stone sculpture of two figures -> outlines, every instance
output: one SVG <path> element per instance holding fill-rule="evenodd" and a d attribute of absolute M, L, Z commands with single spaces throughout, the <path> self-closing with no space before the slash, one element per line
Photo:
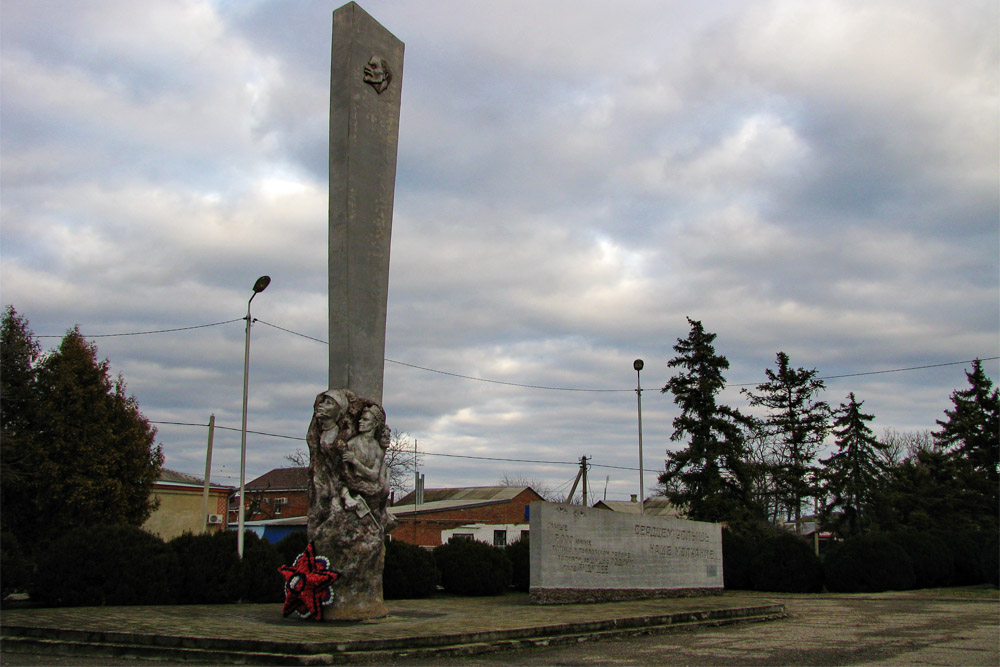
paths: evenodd
<path fill-rule="evenodd" d="M 323 616 L 336 620 L 358 620 L 385 616 L 388 612 L 382 599 L 382 578 L 385 535 L 396 525 L 386 508 L 389 492 L 389 473 L 385 455 L 389 444 L 390 434 L 382 407 L 374 402 L 357 396 L 346 388 L 323 392 L 317 396 L 307 438 L 310 453 L 308 534 L 317 554 L 327 558 L 340 574 L 333 603 Z"/>

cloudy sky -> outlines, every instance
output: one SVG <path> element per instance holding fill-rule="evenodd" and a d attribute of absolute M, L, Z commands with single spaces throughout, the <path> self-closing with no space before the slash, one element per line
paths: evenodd
<path fill-rule="evenodd" d="M 739 386 L 760 383 L 779 350 L 828 379 L 824 399 L 836 406 L 853 390 L 875 416 L 874 431 L 934 429 L 971 358 L 988 358 L 987 373 L 998 380 L 998 49 L 998 5 L 991 0 L 555 1 L 365 0 L 361 6 L 406 44 L 391 263 L 384 400 L 391 426 L 419 441 L 427 487 L 492 484 L 504 475 L 534 477 L 565 492 L 576 471 L 571 462 L 590 455 L 592 492 L 621 500 L 639 488 L 634 358 L 644 358 L 643 435 L 647 488 L 662 465 L 677 409 L 662 388 L 676 339 L 688 335 L 687 317 L 701 320 L 731 364 L 722 401 L 745 410 Z M 203 475 L 209 414 L 224 428 L 240 426 L 246 302 L 256 277 L 268 273 L 273 284 L 254 300 L 249 429 L 288 437 L 249 436 L 247 480 L 284 464 L 305 434 L 314 395 L 326 388 L 326 325 L 327 145 L 331 16 L 340 1 L 190 0 L 3 1 L 0 5 L 2 300 L 26 316 L 48 349 L 74 324 L 93 340 L 157 426 L 170 469 Z M 212 481 L 239 484 L 239 432 L 218 430 Z"/>

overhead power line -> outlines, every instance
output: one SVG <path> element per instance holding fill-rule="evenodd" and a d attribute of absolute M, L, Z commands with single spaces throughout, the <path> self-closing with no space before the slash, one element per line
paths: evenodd
<path fill-rule="evenodd" d="M 80 334 L 85 338 L 121 337 L 132 336 L 158 334 L 176 332 L 213 327 L 228 324 L 246 319 L 244 318 L 236 318 L 230 320 L 207 324 L 157 330 L 134 332 L 119 333 L 99 334 Z M 41 335 L 35 337 L 39 338 L 63 338 L 65 334 L 63 335 Z"/>
<path fill-rule="evenodd" d="M 579 388 L 550 386 L 511 382 L 472 376 L 421 366 L 388 358 L 384 358 L 386 362 L 402 366 L 457 378 L 486 383 L 533 389 L 570 392 L 604 393 L 633 392 L 635 388 Z M 826 380 L 877 375 L 969 364 L 976 359 L 899 368 L 825 376 L 815 379 Z M 118 337 L 170 333 L 225 325 L 247 319 L 242 317 L 215 323 L 149 331 L 120 333 L 83 335 L 86 338 Z M 329 345 L 327 341 L 295 331 L 255 318 L 254 322 L 325 345 Z M 732 387 L 741 387 L 758 386 L 760 382 L 727 384 Z M 978 361 L 991 361 L 1000 359 L 1000 356 L 979 357 Z M 40 335 L 36 338 L 62 338 L 56 335 Z"/>

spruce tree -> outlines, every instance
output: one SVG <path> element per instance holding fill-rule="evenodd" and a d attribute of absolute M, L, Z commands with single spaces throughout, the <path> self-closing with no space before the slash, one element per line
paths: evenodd
<path fill-rule="evenodd" d="M 8 306 L 0 319 L 0 440 L 0 464 L 2 471 L 0 478 L 0 531 L 13 533 L 19 537 L 27 535 L 35 524 L 33 503 L 34 489 L 39 481 L 38 465 L 40 452 L 35 434 L 36 398 L 36 365 L 40 355 L 40 347 L 29 328 L 27 320 L 16 312 L 12 306 Z"/>
<path fill-rule="evenodd" d="M 966 481 L 968 489 L 980 496 L 978 512 L 989 514 L 996 522 L 996 513 L 1000 500 L 1000 394 L 983 370 L 981 361 L 977 359 L 973 363 L 971 372 L 965 371 L 969 385 L 968 389 L 954 391 L 951 396 L 953 409 L 944 411 L 948 419 L 935 421 L 942 429 L 933 434 L 936 443 L 951 455 L 959 467 L 960 474 Z"/>
<path fill-rule="evenodd" d="M 1000 394 L 983 370 L 981 361 L 977 359 L 973 363 L 972 372 L 965 371 L 970 386 L 966 390 L 952 392 L 951 399 L 955 409 L 945 411 L 948 420 L 936 420 L 937 424 L 943 428 L 933 434 L 937 443 L 964 459 L 987 480 L 995 485 L 1000 477 L 1000 401 Z"/>
<path fill-rule="evenodd" d="M 701 322 L 687 318 L 691 329 L 687 338 L 679 339 L 673 349 L 679 354 L 668 362 L 668 367 L 682 370 L 669 380 L 661 392 L 671 393 L 682 413 L 673 420 L 674 431 L 670 439 L 676 442 L 687 438 L 687 446 L 678 451 L 668 452 L 664 471 L 658 476 L 671 502 L 685 509 L 688 517 L 695 520 L 741 522 L 759 518 L 759 512 L 751 505 L 744 430 L 750 421 L 737 410 L 718 403 L 716 397 L 725 387 L 723 371 L 729 367 L 728 359 L 715 353 L 713 344 L 716 334 L 706 332 Z"/>
<path fill-rule="evenodd" d="M 162 449 L 155 444 L 155 430 L 140 412 L 136 398 L 127 394 L 123 378 L 111 379 L 109 361 L 98 361 L 96 347 L 86 341 L 76 328 L 67 333 L 56 350 L 42 356 L 25 320 L 8 306 L 0 325 L 2 398 L 3 474 L 0 478 L 3 502 L 3 530 L 12 532 L 24 546 L 31 549 L 71 527 L 110 524 L 141 525 L 154 509 L 150 494 L 163 462 Z"/>
<path fill-rule="evenodd" d="M 153 510 L 149 496 L 162 464 L 162 451 L 154 444 L 155 430 L 139 412 L 136 398 L 126 395 L 123 378 L 111 379 L 109 361 L 97 361 L 96 349 L 74 327 L 62 340 L 59 348 L 44 359 L 38 371 L 39 440 L 44 443 L 47 454 L 42 471 L 51 492 L 39 502 L 53 529 L 102 523 L 141 525 Z"/>
<path fill-rule="evenodd" d="M 875 416 L 861 412 L 863 401 L 859 402 L 851 391 L 846 404 L 841 404 L 835 415 L 833 432 L 836 438 L 837 451 L 828 458 L 822 460 L 824 483 L 823 491 L 833 499 L 824 507 L 824 522 L 835 527 L 844 535 L 853 535 L 865 532 L 872 523 L 871 510 L 883 474 L 882 453 L 886 446 L 877 439 L 866 423 L 873 420 Z"/>
<path fill-rule="evenodd" d="M 764 369 L 768 381 L 757 386 L 756 391 L 743 390 L 751 405 L 767 407 L 768 415 L 759 423 L 766 437 L 770 439 L 776 455 L 776 465 L 774 471 L 775 491 L 778 498 L 794 519 L 797 527 L 801 527 L 801 507 L 805 499 L 816 496 L 814 459 L 822 444 L 829 427 L 830 408 L 826 402 L 815 400 L 815 396 L 824 389 L 824 383 L 816 377 L 818 371 L 790 367 L 788 354 L 779 351 L 776 356 L 777 371 Z"/>

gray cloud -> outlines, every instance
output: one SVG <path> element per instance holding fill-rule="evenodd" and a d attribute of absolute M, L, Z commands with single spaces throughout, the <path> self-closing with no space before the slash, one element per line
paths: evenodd
<path fill-rule="evenodd" d="M 427 456 L 428 484 L 488 484 L 511 472 L 569 485 L 579 455 L 619 469 L 637 466 L 633 358 L 642 357 L 646 483 L 651 486 L 669 440 L 675 408 L 661 393 L 675 340 L 687 334 L 686 315 L 702 320 L 730 361 L 732 384 L 760 382 L 778 350 L 826 376 L 918 366 L 997 355 L 998 311 L 997 8 L 983 1 L 957 12 L 945 2 L 618 2 L 612 14 L 599 2 L 421 3 L 371 0 L 363 7 L 406 43 L 386 355 L 394 361 L 496 382 L 483 382 L 387 362 L 385 400 L 391 424 L 434 453 L 567 462 L 564 466 Z M 60 334 L 76 323 L 88 334 L 146 331 L 235 320 L 225 325 L 165 334 L 94 339 L 153 421 L 239 426 L 242 393 L 243 313 L 255 277 L 268 272 L 274 282 L 255 302 L 249 428 L 298 438 L 304 434 L 313 397 L 326 383 L 326 346 L 263 323 L 326 340 L 325 258 L 330 5 L 317 2 L 46 3 L 13 1 L 0 5 L 3 299 L 25 314 L 40 334 Z M 931 429 L 964 379 L 960 365 L 830 380 L 825 398 L 836 405 L 852 390 L 876 416 L 875 428 Z M 206 429 L 160 423 L 168 466 L 201 475 Z M 247 462 L 251 478 L 279 465 L 302 441 L 251 435 Z M 238 483 L 239 433 L 219 430 L 214 467 L 219 480 Z M 595 467 L 592 481 L 610 475 L 609 497 L 626 498 L 637 486 L 637 471 Z M 723 400 L 744 407 L 738 386 L 728 388 Z M 519 386 L 619 390 L 577 392 Z"/>

